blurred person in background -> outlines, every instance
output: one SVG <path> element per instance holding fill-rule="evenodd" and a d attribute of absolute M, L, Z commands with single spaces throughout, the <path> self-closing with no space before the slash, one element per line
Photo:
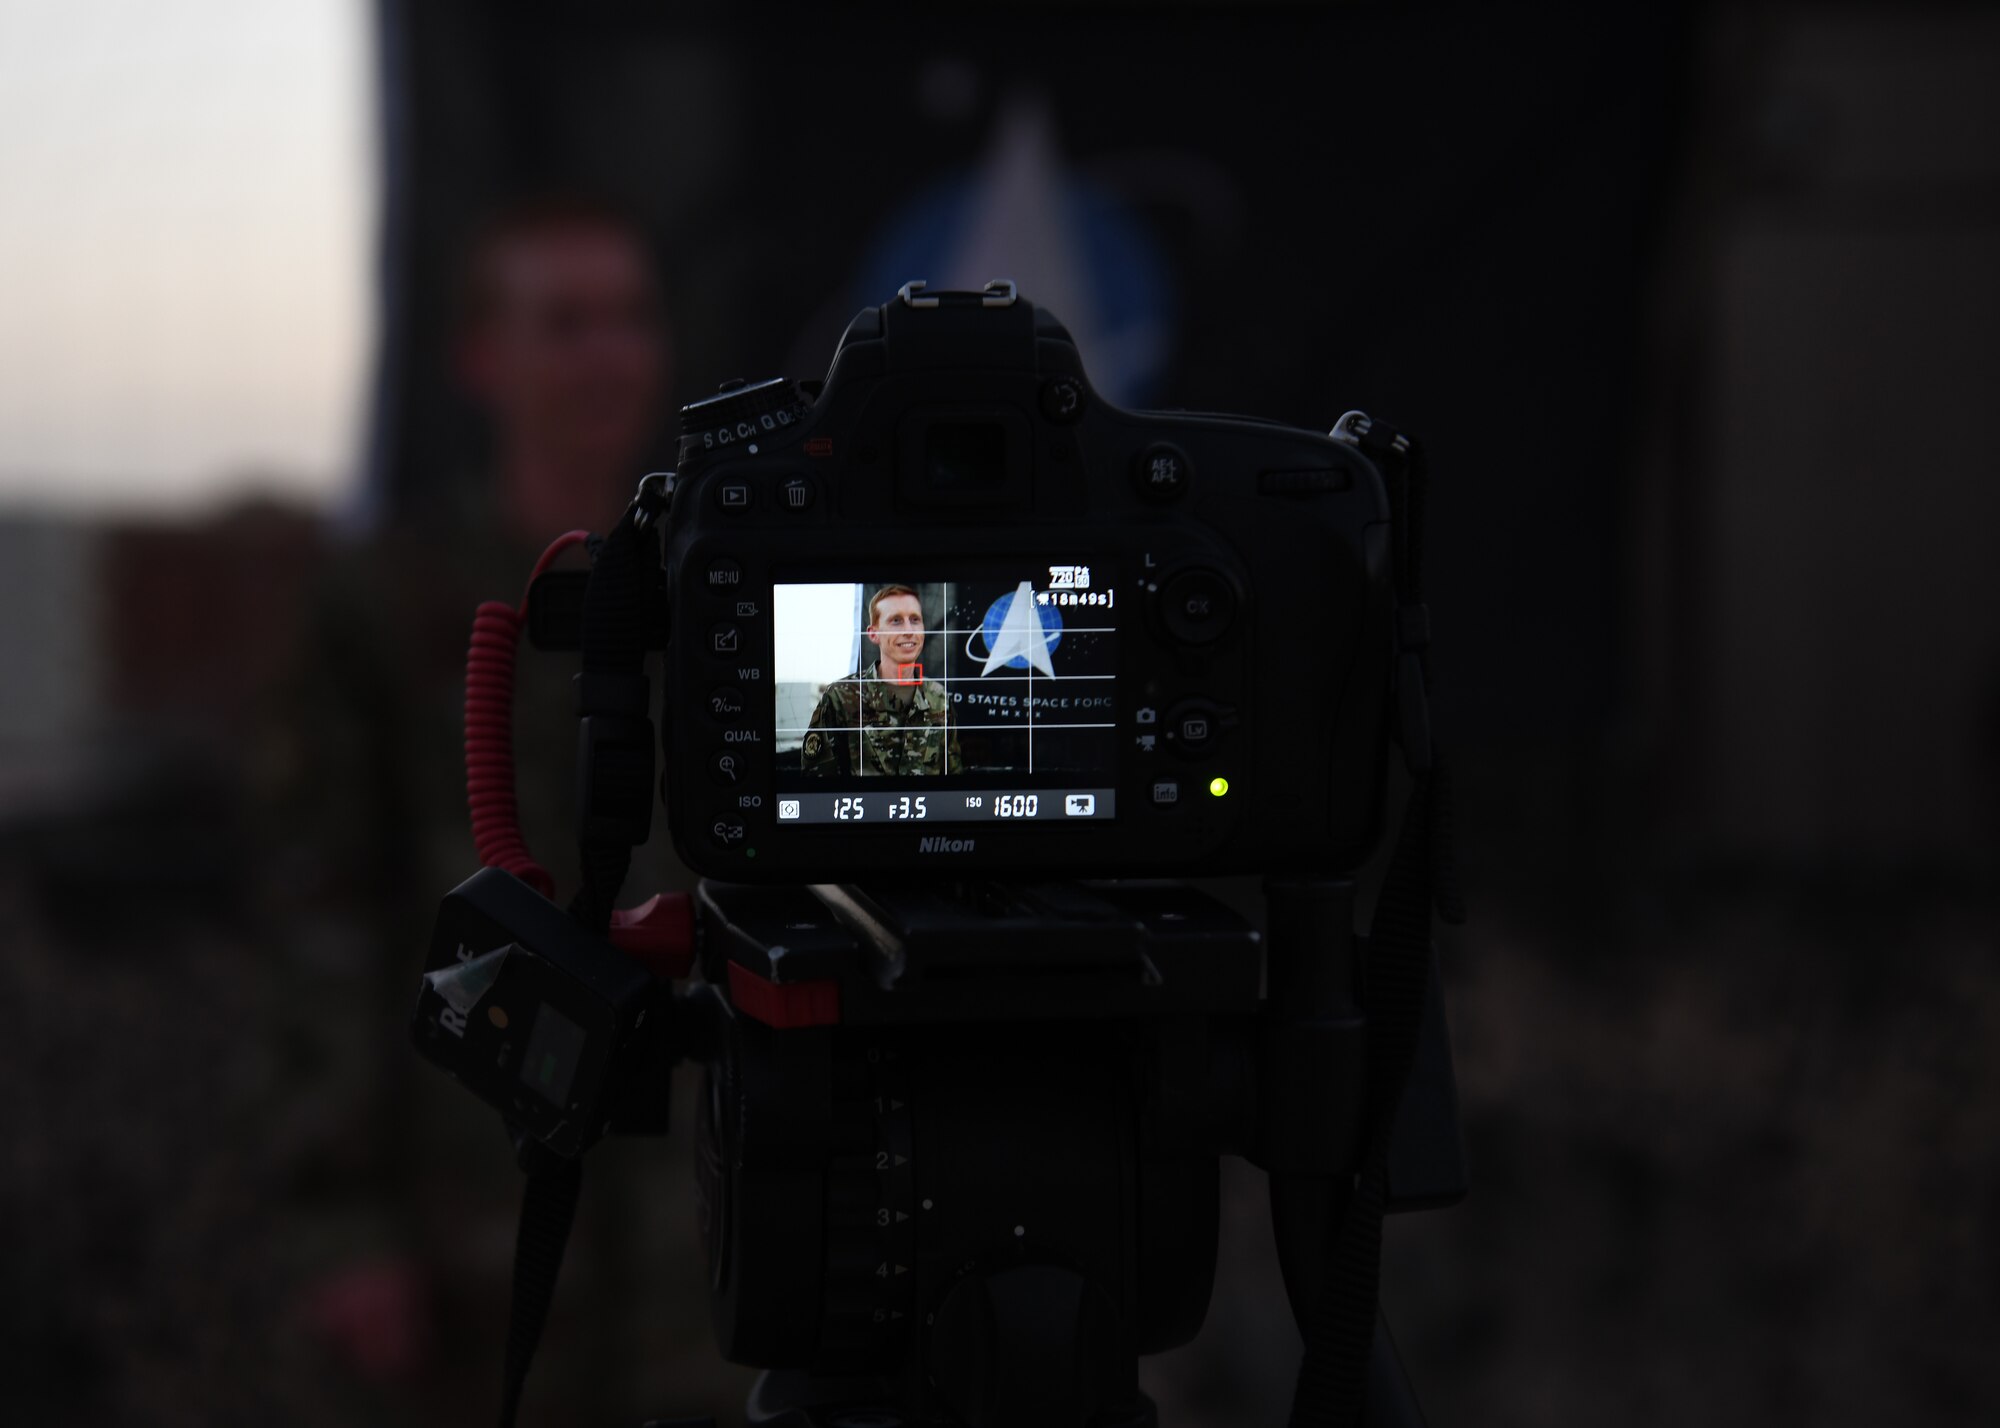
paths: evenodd
<path fill-rule="evenodd" d="M 572 527 L 605 530 L 625 505 L 642 471 L 646 444 L 657 429 L 671 375 L 670 348 L 648 247 L 636 224 L 606 205 L 560 196 L 522 203 L 488 224 L 469 253 L 453 356 L 459 383 L 490 420 L 494 440 L 491 489 L 483 495 L 504 531 L 531 545 Z"/>
<path fill-rule="evenodd" d="M 512 204 L 484 224 L 467 247 L 448 356 L 453 376 L 486 425 L 487 453 L 461 478 L 419 491 L 331 563 L 275 727 L 283 768 L 280 827 L 289 830 L 285 916 L 309 924 L 311 948 L 293 957 L 304 1013 L 295 1034 L 302 1081 L 296 1197 L 309 1227 L 303 1314 L 331 1355 L 381 1393 L 369 1411 L 397 1404 L 423 1421 L 447 1421 L 496 1401 L 519 1185 L 501 1127 L 416 1057 L 405 1032 L 436 902 L 478 866 L 467 816 L 461 735 L 466 647 L 480 601 L 519 602 L 536 555 L 566 529 L 608 530 L 655 459 L 671 371 L 671 348 L 648 238 L 617 209 L 588 198 L 555 195 Z M 692 1179 L 685 1167 L 665 1172 L 641 1150 L 594 1156 L 535 1391 L 579 1418 L 631 1412 L 607 1371 L 641 1357 L 621 1347 L 642 1282 L 634 1248 L 641 1187 Z M 555 875 L 558 902 L 575 889 L 572 663 L 528 649 L 516 667 L 517 799 L 530 851 Z M 635 861 L 624 903 L 691 879 L 653 850 Z M 668 1250 L 694 1252 L 691 1214 Z"/>

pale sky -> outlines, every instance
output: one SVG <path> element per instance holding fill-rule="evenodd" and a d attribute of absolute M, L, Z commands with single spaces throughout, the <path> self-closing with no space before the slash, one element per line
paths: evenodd
<path fill-rule="evenodd" d="M 0 507 L 185 509 L 210 504 L 251 484 L 324 505 L 348 489 L 356 465 L 373 331 L 371 272 L 376 213 L 371 12 L 364 0 L 0 0 Z"/>

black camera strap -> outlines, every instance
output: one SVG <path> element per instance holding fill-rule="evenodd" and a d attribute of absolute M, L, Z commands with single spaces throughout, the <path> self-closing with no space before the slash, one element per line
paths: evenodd
<path fill-rule="evenodd" d="M 1384 473 L 1390 498 L 1396 591 L 1397 733 L 1412 782 L 1396 847 L 1381 888 L 1367 941 L 1364 998 L 1368 1030 L 1363 1148 L 1344 1215 L 1328 1236 L 1328 1261 L 1311 1317 L 1289 1422 L 1296 1428 L 1322 1424 L 1358 1428 L 1364 1419 L 1378 1317 L 1382 1227 L 1389 1196 L 1389 1152 L 1392 1127 L 1415 1057 L 1432 961 L 1431 915 L 1455 923 L 1463 920 L 1451 850 L 1448 777 L 1432 741 L 1427 693 L 1429 621 L 1422 595 L 1421 563 L 1427 473 L 1420 448 L 1380 422 L 1360 426 L 1359 445 Z"/>
<path fill-rule="evenodd" d="M 579 725 L 578 835 L 582 880 L 568 910 L 578 923 L 600 938 L 608 936 L 615 899 L 629 871 L 633 846 L 645 842 L 650 824 L 653 733 L 647 714 L 649 693 L 644 664 L 647 642 L 647 531 L 658 504 L 641 496 L 601 542 L 594 542 L 582 618 L 582 667 L 576 682 Z M 516 1135 L 517 1158 L 526 1176 L 514 1260 L 500 1427 L 513 1428 L 526 1379 L 549 1312 L 578 1201 L 581 1161 L 553 1153 L 534 1140 Z M 630 792 L 635 783 L 641 794 L 635 808 Z"/>

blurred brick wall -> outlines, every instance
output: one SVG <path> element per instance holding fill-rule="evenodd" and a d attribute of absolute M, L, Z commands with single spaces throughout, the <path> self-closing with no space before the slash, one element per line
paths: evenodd
<path fill-rule="evenodd" d="M 308 513 L 272 505 L 241 506 L 211 520 L 183 523 L 120 522 L 105 532 L 101 557 L 101 608 L 105 703 L 116 716 L 199 723 L 215 732 L 240 731 L 296 656 L 305 600 L 324 545 L 320 522 Z"/>

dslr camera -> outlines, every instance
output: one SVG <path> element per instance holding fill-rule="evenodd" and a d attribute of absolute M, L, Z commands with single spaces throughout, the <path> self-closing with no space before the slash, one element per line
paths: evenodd
<path fill-rule="evenodd" d="M 468 741 L 484 869 L 444 899 L 413 1024 L 417 1046 L 504 1114 L 529 1172 L 514 1334 L 531 1349 L 552 1283 L 581 1152 L 605 1132 L 662 1130 L 672 1067 L 700 1063 L 699 1200 L 715 1329 L 725 1357 L 761 1367 L 753 1424 L 1148 1425 L 1158 1413 L 1138 1387 L 1137 1358 L 1190 1341 L 1207 1313 L 1218 1241 L 1218 1156 L 1237 1153 L 1268 1170 L 1285 1288 L 1306 1343 L 1294 1422 L 1420 1422 L 1375 1301 L 1381 1214 L 1454 1203 L 1466 1183 L 1429 914 L 1449 898 L 1424 683 L 1429 631 L 1419 583 L 1423 463 L 1407 438 L 1354 412 L 1323 434 L 1240 416 L 1122 411 L 1095 394 L 1069 332 L 1004 282 L 955 293 L 913 282 L 848 325 L 823 382 L 735 382 L 685 410 L 677 471 L 650 477 L 585 574 L 537 571 L 525 619 L 539 649 L 579 651 L 579 825 L 587 882 L 565 912 L 490 807 L 497 734 Z M 646 841 L 656 771 L 668 830 L 700 888 L 623 914 L 610 906 L 633 846 Z M 1410 795 L 1369 938 L 1354 931 L 1355 875 L 1382 841 L 1397 750 Z M 1262 926 L 1180 878 L 1262 874 Z M 505 1422 L 527 1362 L 510 1348 Z"/>

